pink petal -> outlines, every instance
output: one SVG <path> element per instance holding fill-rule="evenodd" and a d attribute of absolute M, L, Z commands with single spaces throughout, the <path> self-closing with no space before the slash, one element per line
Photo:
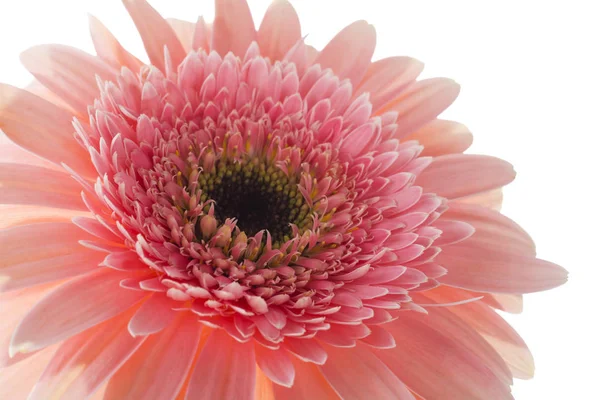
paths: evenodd
<path fill-rule="evenodd" d="M 24 318 L 16 329 L 12 338 L 10 350 L 11 354 L 15 354 L 19 352 L 30 352 L 64 340 L 114 316 L 127 309 L 139 301 L 145 294 L 145 292 L 119 289 L 119 282 L 125 277 L 121 274 L 103 267 L 98 270 L 71 280 L 53 291 L 36 304 Z"/>
<path fill-rule="evenodd" d="M 198 50 L 202 49 L 208 53 L 210 51 L 211 37 L 211 29 L 210 24 L 206 24 L 203 17 L 200 15 L 196 24 L 194 33 L 193 38 L 192 47 L 194 50 Z"/>
<path fill-rule="evenodd" d="M 173 30 L 161 15 L 145 0 L 124 0 L 125 6 L 137 28 L 143 42 L 151 64 L 165 72 L 165 52 L 164 48 L 167 47 L 174 65 L 178 65 L 182 62 L 186 55 L 184 48 Z"/>
<path fill-rule="evenodd" d="M 98 58 L 77 49 L 62 45 L 38 45 L 27 50 L 21 54 L 21 60 L 24 65 L 38 80 L 72 107 L 81 115 L 87 116 L 87 108 L 99 94 L 96 77 L 97 76 L 104 80 L 111 80 L 115 78 L 117 71 Z M 72 128 L 66 132 L 73 132 Z"/>
<path fill-rule="evenodd" d="M 415 185 L 421 186 L 427 192 L 433 192 L 440 196 L 452 199 L 479 193 L 498 188 L 512 182 L 515 176 L 515 172 L 509 163 L 496 157 L 468 154 L 453 154 L 434 158 L 433 162 L 418 176 Z"/>
<path fill-rule="evenodd" d="M 363 77 L 368 68 L 375 48 L 376 36 L 375 29 L 365 21 L 356 21 L 343 29 L 329 42 L 315 60 L 315 64 L 320 64 L 323 69 L 331 68 L 336 75 L 341 79 L 349 78 L 353 85 L 357 85 Z"/>
<path fill-rule="evenodd" d="M 273 385 L 273 389 L 276 399 L 297 400 L 316 399 L 339 399 L 340 397 L 333 389 L 316 366 L 296 359 L 292 359 L 296 374 L 294 385 L 290 388 L 277 385 Z"/>
<path fill-rule="evenodd" d="M 382 399 L 414 400 L 414 398 L 400 379 L 379 359 L 366 347 L 366 346 L 360 344 L 352 350 L 327 346 L 328 360 L 320 369 L 325 377 L 339 396 L 345 399 L 363 399 L 367 398 Z"/>
<path fill-rule="evenodd" d="M 287 337 L 284 342 L 284 345 L 288 351 L 295 355 L 304 362 L 311 362 L 320 365 L 324 364 L 327 358 L 327 353 L 318 342 L 308 339 L 296 339 Z"/>
<path fill-rule="evenodd" d="M 141 61 L 124 49 L 121 45 L 108 29 L 96 18 L 90 15 L 89 20 L 90 31 L 95 50 L 98 56 L 106 62 L 116 68 L 124 66 L 136 73 L 142 65 Z"/>
<path fill-rule="evenodd" d="M 275 383 L 287 387 L 292 387 L 294 382 L 295 372 L 293 364 L 287 354 L 282 350 L 278 350 L 272 351 L 267 349 L 260 345 L 255 345 L 255 351 L 257 364 L 265 375 Z"/>
<path fill-rule="evenodd" d="M 52 357 L 58 346 L 52 346 L 33 355 L 27 359 L 2 370 L 0 374 L 0 399 L 26 399 L 28 395 L 40 377 L 46 366 Z"/>
<path fill-rule="evenodd" d="M 222 330 L 215 330 L 210 335 L 196 362 L 185 399 L 226 399 L 253 400 L 254 398 L 256 368 L 253 343 L 239 343 Z"/>
<path fill-rule="evenodd" d="M 98 389 L 104 381 L 113 375 L 121 366 L 139 347 L 145 338 L 132 338 L 127 331 L 126 326 L 131 313 L 127 313 L 107 321 L 81 334 L 75 336 L 62 344 L 48 365 L 29 397 L 30 400 L 54 398 L 85 399 Z"/>
<path fill-rule="evenodd" d="M 405 140 L 417 140 L 424 148 L 420 156 L 440 156 L 445 154 L 462 153 L 471 146 L 473 140 L 473 136 L 466 126 L 457 122 L 439 119 L 435 119 L 405 138 Z"/>
<path fill-rule="evenodd" d="M 183 47 L 185 52 L 188 53 L 192 48 L 192 42 L 194 34 L 196 27 L 195 23 L 174 18 L 167 18 L 166 20 L 173 30 L 181 43 Z"/>
<path fill-rule="evenodd" d="M 364 78 L 358 86 L 354 95 L 356 97 L 365 92 L 370 94 L 369 98 L 374 110 L 378 110 L 382 106 L 388 102 L 399 96 L 401 92 L 405 90 L 408 85 L 414 82 L 423 69 L 423 63 L 409 57 L 399 57 L 401 56 L 382 59 L 370 64 Z"/>
<path fill-rule="evenodd" d="M 489 293 L 483 295 L 482 303 L 483 302 L 497 309 L 510 313 L 518 314 L 523 311 L 523 296 L 519 294 L 490 293 Z"/>
<path fill-rule="evenodd" d="M 280 0 L 271 3 L 264 16 L 257 34 L 258 43 L 261 50 L 261 54 L 273 60 L 281 60 L 285 55 L 301 38 L 301 29 L 298 17 L 292 5 L 287 0 Z"/>
<path fill-rule="evenodd" d="M 95 171 L 89 159 L 89 154 L 74 140 L 74 129 L 72 125 L 72 114 L 65 110 L 39 97 L 24 90 L 4 84 L 0 84 L 0 128 L 12 141 L 25 149 L 58 165 L 65 163 L 78 172 L 86 176 L 96 176 Z M 27 163 L 29 159 L 25 158 L 15 162 L 22 163 Z"/>
<path fill-rule="evenodd" d="M 370 346 L 381 349 L 391 349 L 395 347 L 396 343 L 392 335 L 383 327 L 375 325 L 368 325 L 371 332 L 367 337 L 361 339 L 362 342 L 367 344 Z"/>
<path fill-rule="evenodd" d="M 435 240 L 435 246 L 443 246 L 459 242 L 466 239 L 471 236 L 472 236 L 475 231 L 474 227 L 466 222 L 446 219 L 435 221 L 432 226 L 443 231 L 442 232 L 441 237 Z"/>
<path fill-rule="evenodd" d="M 0 209 L 3 217 L 0 221 L 0 229 L 2 229 L 35 223 L 54 222 L 69 222 L 74 216 L 81 215 L 89 215 L 89 212 L 38 206 L 20 205 L 10 205 L 0 204 Z"/>
<path fill-rule="evenodd" d="M 177 307 L 181 307 L 181 302 L 176 301 L 169 298 L 163 293 L 157 293 L 150 296 L 136 312 L 129 322 L 128 329 L 132 336 L 144 336 L 156 333 L 166 328 L 172 322 L 175 317 L 176 313 L 173 309 Z"/>
<path fill-rule="evenodd" d="M 215 16 L 213 24 L 212 44 L 211 48 L 223 56 L 230 51 L 236 56 L 243 57 L 251 43 L 256 39 L 256 33 L 253 20 L 246 0 L 215 0 Z"/>
<path fill-rule="evenodd" d="M 141 346 L 118 371 L 110 380 L 104 399 L 109 400 L 134 399 L 174 399 L 181 389 L 193 363 L 194 357 L 200 342 L 202 326 L 190 313 L 181 313 L 177 320 L 162 332 L 148 337 Z"/>
<path fill-rule="evenodd" d="M 33 153 L 18 145 L 6 136 L 4 132 L 0 130 L 0 163 L 23 164 L 31 165 L 59 171 L 63 171 L 63 168 Z M 0 83 L 0 91 L 3 89 Z M 0 110 L 3 108 L 0 105 Z"/>

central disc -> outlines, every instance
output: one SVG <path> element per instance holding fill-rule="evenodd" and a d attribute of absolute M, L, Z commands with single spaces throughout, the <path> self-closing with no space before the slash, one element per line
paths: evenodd
<path fill-rule="evenodd" d="M 228 218 L 235 218 L 239 229 L 245 232 L 248 236 L 252 236 L 262 230 L 269 230 L 274 243 L 280 243 L 289 240 L 292 235 L 291 223 L 295 225 L 302 231 L 309 227 L 311 222 L 310 210 L 298 188 L 295 176 L 288 177 L 283 170 L 256 159 L 245 162 L 219 160 L 210 171 L 203 171 L 199 176 L 199 184 L 202 191 L 201 201 L 213 200 L 215 204 L 215 216 L 221 224 Z"/>

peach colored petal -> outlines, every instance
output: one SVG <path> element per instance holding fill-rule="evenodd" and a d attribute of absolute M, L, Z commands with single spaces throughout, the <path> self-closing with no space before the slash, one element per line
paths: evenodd
<path fill-rule="evenodd" d="M 484 295 L 482 301 L 491 306 L 497 309 L 510 313 L 518 314 L 523 311 L 523 296 L 519 294 L 491 293 Z"/>
<path fill-rule="evenodd" d="M 351 350 L 331 346 L 327 346 L 328 360 L 320 369 L 327 380 L 342 399 L 354 399 L 358 400 L 367 398 L 382 399 L 414 400 L 414 398 L 400 379 L 375 355 L 364 345 L 359 344 Z"/>
<path fill-rule="evenodd" d="M 259 28 L 257 35 L 258 43 L 262 54 L 268 57 L 272 60 L 281 60 L 285 55 L 301 38 L 301 28 L 299 19 L 292 5 L 286 0 L 275 0 L 268 8 Z"/>
<path fill-rule="evenodd" d="M 25 149 L 58 165 L 65 163 L 77 171 L 87 176 L 93 176 L 95 172 L 86 151 L 75 141 L 72 120 L 73 116 L 67 111 L 27 91 L 4 84 L 0 84 L 0 128 L 12 141 Z M 31 157 L 26 156 L 18 163 L 26 163 Z M 10 147 L 5 150 L 10 152 Z"/>
<path fill-rule="evenodd" d="M 466 126 L 458 122 L 440 119 L 435 119 L 424 126 L 415 132 L 405 137 L 404 140 L 417 140 L 424 148 L 421 156 L 440 156 L 445 154 L 462 153 L 471 146 L 473 140 L 473 136 Z"/>
<path fill-rule="evenodd" d="M 96 53 L 99 57 L 109 64 L 116 68 L 126 67 L 133 71 L 138 71 L 142 65 L 142 62 L 126 50 L 123 47 L 109 30 L 96 17 L 89 15 L 89 24 L 90 32 Z"/>
<path fill-rule="evenodd" d="M 427 192 L 433 192 L 440 196 L 451 199 L 458 198 L 494 189 L 508 184 L 514 179 L 515 175 L 512 165 L 505 161 L 491 156 L 464 154 L 452 154 L 434 158 L 432 163 L 417 177 L 415 184 L 422 187 Z"/>
<path fill-rule="evenodd" d="M 81 200 L 80 193 L 82 189 L 80 185 L 68 175 L 64 173 L 35 166 L 15 164 L 0 164 L 0 204 L 9 204 L 38 205 L 76 210 L 86 210 L 85 205 Z"/>
<path fill-rule="evenodd" d="M 31 390 L 38 380 L 49 361 L 57 349 L 57 346 L 51 346 L 33 355 L 27 359 L 22 361 L 7 368 L 1 370 L 0 375 L 0 398 L 9 400 L 26 399 Z"/>
<path fill-rule="evenodd" d="M 0 163 L 9 163 L 33 165 L 36 166 L 59 171 L 63 171 L 63 168 L 25 149 L 9 139 L 1 130 L 0 133 Z"/>
<path fill-rule="evenodd" d="M 184 48 L 171 27 L 159 13 L 145 0 L 122 0 L 138 30 L 151 63 L 165 73 L 165 46 L 168 50 L 174 65 L 179 65 L 186 55 Z"/>
<path fill-rule="evenodd" d="M 502 188 L 498 188 L 492 190 L 463 197 L 456 200 L 460 202 L 468 204 L 475 204 L 492 209 L 497 211 L 501 211 L 503 199 L 503 193 Z"/>
<path fill-rule="evenodd" d="M 243 57 L 249 46 L 256 38 L 256 33 L 253 20 L 246 0 L 215 0 L 215 16 L 213 24 L 212 41 L 211 49 L 217 51 L 220 55 L 224 56 L 230 51 L 239 57 Z"/>
<path fill-rule="evenodd" d="M 276 400 L 274 389 L 274 385 L 272 381 L 259 369 L 261 368 L 256 368 L 256 385 L 254 397 L 255 399 L 264 400 Z"/>
<path fill-rule="evenodd" d="M 145 295 L 143 291 L 123 290 L 117 290 L 119 283 L 126 276 L 107 268 L 98 268 L 97 270 L 69 281 L 51 292 L 36 304 L 23 319 L 14 332 L 11 342 L 10 353 L 29 352 L 40 349 L 68 338 L 112 317 L 124 311 L 141 300 Z"/>
<path fill-rule="evenodd" d="M 128 330 L 132 336 L 145 336 L 159 332 L 171 324 L 176 315 L 175 307 L 181 307 L 181 303 L 168 298 L 164 293 L 158 293 L 150 296 L 150 298 L 144 302 L 131 319 L 128 326 Z"/>
<path fill-rule="evenodd" d="M 211 48 L 212 38 L 212 34 L 211 30 L 212 28 L 212 24 L 207 24 L 202 16 L 200 16 L 195 26 L 195 30 L 193 35 L 192 48 L 195 50 L 203 49 L 207 52 L 209 52 Z"/>
<path fill-rule="evenodd" d="M 354 98 L 365 92 L 369 93 L 369 100 L 373 106 L 373 110 L 377 110 L 387 103 L 400 95 L 407 87 L 415 81 L 424 68 L 424 64 L 418 60 L 408 57 L 399 56 L 381 59 L 370 64 L 364 77 L 354 92 Z"/>
<path fill-rule="evenodd" d="M 40 82 L 62 99 L 81 115 L 86 117 L 88 105 L 93 104 L 94 99 L 98 96 L 98 91 L 96 75 L 103 79 L 108 80 L 114 78 L 117 71 L 105 63 L 99 58 L 86 53 L 78 49 L 62 45 L 38 45 L 27 50 L 21 54 L 21 62 Z"/>
<path fill-rule="evenodd" d="M 143 342 L 145 338 L 134 338 L 129 335 L 126 328 L 127 322 L 131 315 L 131 311 L 109 320 L 67 340 L 60 346 L 28 398 L 29 400 L 62 399 L 85 399 L 101 387 L 106 380 L 111 377 L 138 348 Z"/>
<path fill-rule="evenodd" d="M 183 385 L 199 344 L 202 327 L 189 313 L 181 313 L 173 323 L 165 330 L 157 334 L 149 336 L 142 345 L 116 373 L 110 380 L 105 396 L 105 400 L 138 399 L 174 399 Z"/>
<path fill-rule="evenodd" d="M 190 400 L 229 399 L 252 400 L 255 389 L 256 367 L 254 357 L 254 345 L 250 343 L 239 343 L 222 330 L 215 330 L 210 335 L 194 367 L 186 398 Z"/>
<path fill-rule="evenodd" d="M 292 362 L 284 350 L 276 350 L 274 351 L 267 349 L 260 345 L 256 344 L 255 347 L 255 352 L 257 364 L 262 371 L 270 380 L 279 385 L 291 388 L 294 382 L 295 372 Z"/>
<path fill-rule="evenodd" d="M 292 360 L 296 373 L 294 386 L 291 388 L 275 385 L 273 387 L 276 399 L 281 400 L 330 399 L 342 399 L 333 389 L 319 370 L 317 366 L 293 358 Z"/>
<path fill-rule="evenodd" d="M 430 121 L 434 119 L 452 103 L 458 95 L 461 87 L 455 82 L 446 78 L 432 78 L 419 81 L 402 92 L 400 96 L 388 103 L 378 110 L 379 114 L 390 111 L 394 111 L 398 113 L 396 136 L 401 138 L 417 130 Z"/>
<path fill-rule="evenodd" d="M 397 346 L 394 351 L 382 350 L 374 350 L 375 354 L 408 386 L 421 396 L 427 399 L 470 399 L 503 400 L 512 399 L 509 386 L 501 381 L 483 362 L 478 356 L 465 349 L 462 343 L 446 332 L 437 329 L 427 314 L 411 313 L 405 312 L 396 320 L 385 325 L 386 329 L 390 331 L 401 346 Z"/>
<path fill-rule="evenodd" d="M 356 21 L 343 29 L 329 42 L 316 58 L 314 64 L 320 64 L 323 69 L 327 68 L 331 68 L 336 75 L 341 79 L 349 78 L 353 85 L 357 85 L 361 80 L 369 67 L 371 58 L 374 52 L 376 40 L 376 33 L 374 28 L 365 21 Z"/>
<path fill-rule="evenodd" d="M 287 338 L 284 344 L 287 350 L 305 362 L 311 362 L 322 366 L 326 361 L 327 357 L 327 353 L 319 343 L 315 341 L 291 338 Z"/>
<path fill-rule="evenodd" d="M 186 54 L 192 49 L 192 43 L 194 35 L 196 28 L 196 24 L 192 22 L 187 21 L 174 18 L 166 18 L 166 20 L 173 30 L 181 43 L 183 47 Z"/>

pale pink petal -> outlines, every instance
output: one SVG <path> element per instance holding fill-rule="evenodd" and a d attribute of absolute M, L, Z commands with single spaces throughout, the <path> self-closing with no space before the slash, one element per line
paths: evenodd
<path fill-rule="evenodd" d="M 61 341 L 81 332 L 122 312 L 141 300 L 145 294 L 143 291 L 119 290 L 119 282 L 124 278 L 124 274 L 105 268 L 98 268 L 98 270 L 71 280 L 53 291 L 37 303 L 23 319 L 15 331 L 11 343 L 10 354 L 16 354 L 20 352 L 30 352 Z"/>
<path fill-rule="evenodd" d="M 284 345 L 287 349 L 289 351 L 305 362 L 311 362 L 320 365 L 324 364 L 327 358 L 327 354 L 326 352 L 319 343 L 313 340 L 286 338 Z"/>
<path fill-rule="evenodd" d="M 13 400 L 27 399 L 30 392 L 40 377 L 43 371 L 57 349 L 57 346 L 53 346 L 39 352 L 24 360 L 7 368 L 2 369 L 0 373 L 0 398 Z"/>
<path fill-rule="evenodd" d="M 375 355 L 364 345 L 358 344 L 354 349 L 347 349 L 327 346 L 328 360 L 320 369 L 327 380 L 342 399 L 363 399 L 367 398 L 380 399 L 387 399 L 410 400 L 414 399 L 402 381 Z"/>
<path fill-rule="evenodd" d="M 279 400 L 304 400 L 309 399 L 318 400 L 316 399 L 331 400 L 340 399 L 340 397 L 327 381 L 317 366 L 297 359 L 292 359 L 296 374 L 294 384 L 290 389 L 279 385 L 273 385 L 273 390 L 275 394 L 275 398 Z"/>
<path fill-rule="evenodd" d="M 185 52 L 188 53 L 192 48 L 192 42 L 194 34 L 196 28 L 196 24 L 192 22 L 187 21 L 174 18 L 166 18 L 166 20 L 173 30 L 181 43 L 183 47 Z"/>
<path fill-rule="evenodd" d="M 0 129 L 0 163 L 23 164 L 31 165 L 59 171 L 63 171 L 63 168 L 20 146 L 8 138 L 4 132 Z M 0 84 L 0 91 L 2 90 Z"/>
<path fill-rule="evenodd" d="M 405 57 L 399 56 L 382 59 L 370 64 L 365 76 L 356 89 L 354 96 L 356 97 L 365 92 L 369 93 L 369 100 L 373 106 L 373 110 L 377 110 L 385 104 L 399 96 L 401 92 L 405 90 L 409 84 L 413 83 L 422 71 L 424 67 L 424 63 L 409 57 Z"/>
<path fill-rule="evenodd" d="M 37 206 L 39 205 L 12 205 L 0 204 L 0 212 L 4 216 L 0 220 L 0 229 L 2 229 L 24 225 L 37 223 L 54 222 L 67 222 L 76 216 L 89 216 L 90 212 L 56 208 Z"/>
<path fill-rule="evenodd" d="M 260 345 L 256 344 L 255 349 L 256 360 L 257 364 L 266 376 L 275 383 L 287 387 L 291 387 L 294 382 L 295 372 L 294 367 L 288 355 L 282 350 L 269 350 Z"/>
<path fill-rule="evenodd" d="M 145 338 L 134 338 L 127 332 L 126 325 L 132 313 L 126 313 L 98 325 L 64 342 L 57 351 L 45 370 L 28 399 L 33 400 L 43 400 L 51 398 L 62 399 L 82 399 L 86 398 L 96 391 L 107 379 L 111 377 L 138 348 L 143 342 Z"/>
<path fill-rule="evenodd" d="M 498 188 L 512 182 L 515 176 L 515 172 L 511 164 L 503 160 L 490 156 L 467 154 L 452 154 L 434 158 L 433 162 L 417 177 L 416 185 L 423 187 L 424 191 L 435 193 L 440 196 L 452 199 L 487 191 Z"/>
<path fill-rule="evenodd" d="M 432 78 L 419 81 L 407 89 L 397 98 L 391 101 L 378 110 L 379 114 L 390 111 L 394 111 L 398 113 L 396 136 L 400 138 L 415 131 L 427 123 L 433 120 L 453 102 L 459 94 L 460 88 L 456 82 L 446 78 Z"/>
<path fill-rule="evenodd" d="M 361 339 L 361 341 L 373 347 L 383 349 L 391 349 L 395 347 L 396 343 L 393 337 L 385 328 L 385 326 L 369 325 L 369 330 L 372 332 L 366 337 Z"/>
<path fill-rule="evenodd" d="M 172 322 L 175 317 L 176 313 L 172 308 L 181 307 L 181 303 L 171 299 L 163 293 L 152 294 L 148 300 L 146 300 L 131 319 L 128 326 L 129 331 L 132 336 L 144 336 L 158 332 L 164 329 Z"/>
<path fill-rule="evenodd" d="M 497 309 L 510 313 L 518 314 L 523 311 L 523 296 L 519 294 L 491 293 L 487 293 L 489 294 L 484 294 L 482 301 L 483 302 Z"/>
<path fill-rule="evenodd" d="M 174 399 L 182 388 L 199 345 L 202 326 L 190 313 L 181 313 L 175 322 L 162 332 L 148 337 L 141 346 L 118 371 L 110 380 L 104 399 L 109 400 L 134 399 Z"/>
<path fill-rule="evenodd" d="M 222 330 L 216 330 L 211 333 L 196 362 L 188 389 L 186 399 L 191 400 L 230 399 L 253 400 L 255 388 L 255 368 L 256 368 L 253 343 L 239 343 Z"/>
<path fill-rule="evenodd" d="M 262 21 L 257 34 L 258 43 L 262 54 L 268 57 L 272 60 L 281 60 L 286 54 L 301 38 L 301 29 L 298 17 L 292 5 L 286 0 L 278 0 L 271 3 Z"/>
<path fill-rule="evenodd" d="M 97 55 L 112 66 L 120 69 L 123 65 L 135 73 L 139 70 L 143 63 L 122 47 L 122 46 L 110 31 L 96 18 L 90 15 L 89 20 L 90 33 Z"/>
<path fill-rule="evenodd" d="M 424 148 L 420 156 L 438 156 L 446 154 L 461 153 L 470 147 L 473 141 L 473 135 L 466 126 L 458 122 L 440 119 L 435 119 L 424 126 L 415 132 L 405 137 L 404 140 L 417 140 Z"/>
<path fill-rule="evenodd" d="M 476 228 L 464 221 L 447 219 L 441 219 L 436 221 L 431 226 L 441 230 L 442 232 L 441 236 L 435 240 L 435 246 L 443 246 L 462 241 L 473 235 Z"/>
<path fill-rule="evenodd" d="M 99 58 L 74 48 L 62 45 L 40 45 L 30 48 L 21 54 L 21 60 L 24 65 L 39 81 L 56 94 L 80 114 L 86 117 L 88 105 L 93 104 L 94 99 L 98 97 L 99 90 L 97 86 L 96 76 L 108 81 L 115 78 L 117 70 L 111 67 Z M 73 132 L 72 127 L 68 132 Z"/>
<path fill-rule="evenodd" d="M 210 49 L 212 39 L 211 36 L 211 25 L 206 23 L 203 17 L 201 15 L 196 23 L 195 30 L 193 36 L 192 48 L 195 50 L 203 50 L 208 53 Z"/>
<path fill-rule="evenodd" d="M 495 210 L 500 211 L 502 207 L 503 195 L 502 188 L 498 188 L 486 192 L 478 193 L 460 198 L 456 200 L 462 203 L 469 204 L 475 204 Z"/>
<path fill-rule="evenodd" d="M 385 325 L 395 338 L 396 342 L 403 344 L 392 350 L 373 350 L 378 357 L 404 382 L 414 391 L 426 399 L 484 399 L 489 400 L 504 399 L 512 399 L 509 386 L 501 381 L 483 362 L 478 356 L 466 350 L 462 344 L 444 332 L 437 330 L 430 320 L 427 314 L 404 312 L 398 319 Z"/>
<path fill-rule="evenodd" d="M 137 28 L 143 42 L 151 64 L 165 72 L 165 47 L 168 48 L 173 64 L 178 65 L 182 62 L 186 55 L 184 48 L 171 27 L 159 13 L 145 0 L 123 0 L 125 6 Z"/>
<path fill-rule="evenodd" d="M 0 164 L 0 203 L 7 204 L 37 205 L 78 210 L 87 210 L 81 199 L 80 194 L 82 190 L 81 186 L 67 174 L 58 171 L 22 164 Z"/>
<path fill-rule="evenodd" d="M 67 111 L 27 91 L 4 84 L 0 84 L 0 128 L 12 141 L 25 149 L 58 165 L 65 163 L 78 172 L 86 176 L 94 176 L 95 171 L 89 159 L 89 154 L 74 140 L 74 129 L 72 125 L 72 115 Z M 14 160 L 19 163 L 28 163 L 32 156 Z M 7 147 L 7 152 L 11 149 Z"/>
<path fill-rule="evenodd" d="M 314 63 L 320 64 L 323 69 L 327 68 L 331 68 L 336 75 L 341 79 L 349 79 L 353 85 L 357 85 L 365 74 L 370 64 L 371 58 L 375 49 L 376 37 L 375 29 L 365 21 L 356 21 L 343 29 L 329 42 L 317 57 Z"/>
<path fill-rule="evenodd" d="M 211 48 L 223 56 L 230 51 L 239 57 L 243 57 L 249 46 L 256 38 L 256 33 L 253 20 L 246 0 L 215 0 L 215 16 L 213 24 L 212 43 Z"/>

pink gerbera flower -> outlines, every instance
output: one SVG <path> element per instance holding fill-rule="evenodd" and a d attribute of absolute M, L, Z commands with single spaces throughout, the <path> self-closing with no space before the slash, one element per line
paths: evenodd
<path fill-rule="evenodd" d="M 10 140 L 2 139 L 0 178 L 2 213 L 0 280 L 3 325 L 0 330 L 0 398 L 10 399 L 176 399 L 509 399 L 512 377 L 527 378 L 533 374 L 533 360 L 523 341 L 495 311 L 520 312 L 523 293 L 548 289 L 566 282 L 563 268 L 536 258 L 533 241 L 517 224 L 498 213 L 502 187 L 515 178 L 510 163 L 488 156 L 462 154 L 473 138 L 462 124 L 435 118 L 457 97 L 460 88 L 451 79 L 416 80 L 423 64 L 409 57 L 394 57 L 372 62 L 376 31 L 362 20 L 342 30 L 321 52 L 303 43 L 297 15 L 287 1 L 275 1 L 256 32 L 245 0 L 217 0 L 214 24 L 165 20 L 143 0 L 124 1 L 142 37 L 151 64 L 146 65 L 125 50 L 98 20 L 91 18 L 91 30 L 98 57 L 61 45 L 42 45 L 23 52 L 22 60 L 37 82 L 26 90 L 0 84 L 0 127 Z"/>

